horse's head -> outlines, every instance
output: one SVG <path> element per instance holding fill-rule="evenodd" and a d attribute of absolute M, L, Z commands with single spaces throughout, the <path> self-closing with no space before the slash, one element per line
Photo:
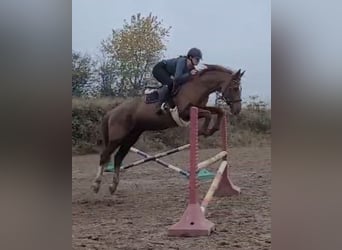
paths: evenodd
<path fill-rule="evenodd" d="M 236 115 L 240 113 L 241 109 L 241 90 L 242 92 L 241 83 L 241 77 L 244 75 L 245 71 L 241 72 L 241 68 L 239 70 L 233 73 L 231 78 L 222 84 L 221 87 L 222 97 L 227 104 L 230 108 L 232 114 Z"/>
<path fill-rule="evenodd" d="M 200 70 L 198 75 L 202 81 L 196 82 L 193 84 L 196 86 L 202 82 L 206 93 L 204 94 L 209 94 L 215 91 L 221 92 L 222 96 L 221 98 L 225 101 L 230 108 L 231 113 L 235 115 L 239 114 L 241 110 L 241 83 L 241 79 L 245 72 L 245 71 L 241 72 L 241 69 L 235 72 L 228 68 L 223 67 L 218 65 L 204 64 L 204 69 Z M 197 92 L 192 92 L 195 94 Z"/>

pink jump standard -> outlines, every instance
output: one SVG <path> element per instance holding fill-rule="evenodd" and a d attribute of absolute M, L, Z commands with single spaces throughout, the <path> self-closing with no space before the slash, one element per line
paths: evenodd
<path fill-rule="evenodd" d="M 209 163 L 216 162 L 213 159 L 215 156 L 199 164 L 198 163 L 198 108 L 192 106 L 191 111 L 190 126 L 190 166 L 189 189 L 189 204 L 179 222 L 170 227 L 168 231 L 169 236 L 189 237 L 202 236 L 208 236 L 215 228 L 215 224 L 205 218 L 205 210 L 208 204 L 214 196 L 228 196 L 240 194 L 240 188 L 234 185 L 229 178 L 228 172 L 227 153 L 227 124 L 226 117 L 225 115 L 221 126 L 222 146 L 222 151 L 226 152 L 226 154 L 222 154 L 222 162 L 218 171 L 207 194 L 200 205 L 197 195 L 196 180 L 196 172 L 199 170 L 198 165 L 210 165 Z"/>

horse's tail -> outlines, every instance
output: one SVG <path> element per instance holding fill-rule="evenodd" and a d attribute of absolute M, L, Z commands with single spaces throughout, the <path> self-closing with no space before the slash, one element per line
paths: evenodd
<path fill-rule="evenodd" d="M 108 124 L 109 119 L 109 115 L 106 115 L 103 120 L 102 123 L 102 135 L 105 148 L 106 146 L 107 148 L 107 146 L 109 142 Z"/>

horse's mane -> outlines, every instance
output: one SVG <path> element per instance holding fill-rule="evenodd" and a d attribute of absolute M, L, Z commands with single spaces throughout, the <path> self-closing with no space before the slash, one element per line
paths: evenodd
<path fill-rule="evenodd" d="M 219 65 L 208 64 L 204 64 L 207 68 L 204 69 L 199 72 L 199 74 L 200 76 L 207 72 L 212 71 L 219 71 L 229 73 L 229 74 L 233 74 L 234 72 L 233 70 Z"/>

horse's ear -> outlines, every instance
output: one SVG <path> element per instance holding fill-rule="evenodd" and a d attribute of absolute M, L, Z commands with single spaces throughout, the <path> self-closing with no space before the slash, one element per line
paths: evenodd
<path fill-rule="evenodd" d="M 238 71 L 233 74 L 233 79 L 235 79 L 239 78 L 241 73 L 241 69 L 238 70 Z"/>

